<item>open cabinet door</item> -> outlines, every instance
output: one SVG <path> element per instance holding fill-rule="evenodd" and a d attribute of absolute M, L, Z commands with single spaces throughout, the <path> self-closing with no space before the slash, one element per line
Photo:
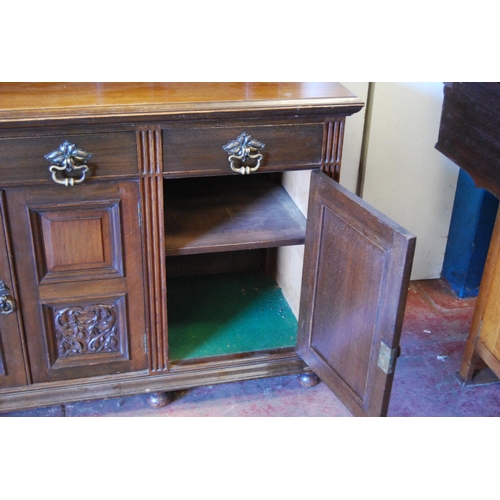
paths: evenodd
<path fill-rule="evenodd" d="M 317 171 L 312 173 L 305 250 L 299 325 L 298 353 L 308 365 L 356 416 L 383 416 L 387 414 L 396 358 L 399 351 L 399 342 L 415 245 L 415 237 L 322 173 Z"/>

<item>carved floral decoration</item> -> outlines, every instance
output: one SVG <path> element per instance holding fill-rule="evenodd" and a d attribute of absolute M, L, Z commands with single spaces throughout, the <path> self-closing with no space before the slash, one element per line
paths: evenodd
<path fill-rule="evenodd" d="M 78 306 L 67 308 L 57 311 L 55 318 L 55 328 L 59 357 L 63 357 L 102 352 L 119 352 L 120 348 L 116 322 L 116 313 L 111 305 L 91 305 L 84 308 Z"/>

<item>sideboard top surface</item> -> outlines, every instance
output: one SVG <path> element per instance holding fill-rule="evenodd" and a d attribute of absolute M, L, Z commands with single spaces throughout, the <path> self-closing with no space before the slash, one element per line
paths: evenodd
<path fill-rule="evenodd" d="M 43 123 L 68 119 L 96 120 L 111 119 L 116 121 L 133 120 L 140 118 L 160 118 L 164 116 L 184 114 L 297 109 L 305 109 L 312 111 L 333 108 L 351 114 L 363 108 L 363 102 L 339 83 L 246 83 L 242 82 L 232 83 L 111 83 L 24 83 L 0 83 L 0 122 L 2 126 Z"/>

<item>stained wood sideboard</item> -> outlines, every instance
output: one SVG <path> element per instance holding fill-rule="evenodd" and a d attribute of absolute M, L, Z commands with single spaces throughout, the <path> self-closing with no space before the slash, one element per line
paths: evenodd
<path fill-rule="evenodd" d="M 144 393 L 152 405 L 166 405 L 171 391 L 208 384 L 297 373 L 305 384 L 314 382 L 314 373 L 335 392 L 355 415 L 385 415 L 387 411 L 416 238 L 339 185 L 345 118 L 363 108 L 363 103 L 340 84 L 313 83 L 19 83 L 0 86 L 0 411 Z M 307 219 L 298 207 L 292 191 L 283 187 L 283 176 L 301 175 L 311 170 Z M 290 313 L 281 283 L 285 270 L 301 285 L 299 319 Z M 304 252 L 303 273 L 292 265 L 281 269 L 281 249 L 295 245 Z M 276 306 L 258 302 L 264 289 Z M 218 341 L 220 324 L 224 324 L 224 340 Z"/>

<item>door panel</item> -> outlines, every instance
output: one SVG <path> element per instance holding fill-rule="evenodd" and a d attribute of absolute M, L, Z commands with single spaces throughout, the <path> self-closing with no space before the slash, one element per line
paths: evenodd
<path fill-rule="evenodd" d="M 51 365 L 55 369 L 67 367 L 83 367 L 92 362 L 102 363 L 128 359 L 128 349 L 125 296 L 121 297 L 103 297 L 95 298 L 94 302 L 84 301 L 63 301 L 41 304 L 44 318 L 43 328 Z"/>
<path fill-rule="evenodd" d="M 28 348 L 34 383 L 111 374 L 146 369 L 144 299 L 140 229 L 138 215 L 139 191 L 137 182 L 126 181 L 118 183 L 91 183 L 69 188 L 58 186 L 9 189 L 8 201 L 14 234 L 16 258 Z"/>
<path fill-rule="evenodd" d="M 19 306 L 12 273 L 12 266 L 9 239 L 5 217 L 4 193 L 0 190 L 0 280 L 3 281 L 6 288 L 8 300 L 12 300 L 14 308 L 12 312 L 4 313 L 0 314 L 0 388 L 12 387 L 25 385 L 27 382 L 25 368 L 19 320 Z M 5 311 L 11 311 L 9 306 Z"/>
<path fill-rule="evenodd" d="M 394 355 L 398 348 L 415 242 L 415 238 L 405 230 L 378 212 L 321 172 L 312 172 L 309 205 L 299 326 L 298 352 L 304 360 L 346 405 L 353 414 L 367 416 L 386 415 L 394 371 L 393 360 L 386 361 L 383 355 Z"/>
<path fill-rule="evenodd" d="M 112 201 L 107 203 L 89 203 L 90 207 L 84 211 L 80 205 L 66 205 L 62 208 L 58 205 L 30 209 L 30 217 L 33 230 L 39 236 L 40 246 L 35 249 L 37 253 L 37 260 L 40 264 L 40 281 L 53 280 L 57 281 L 78 279 L 93 279 L 100 276 L 122 276 L 122 254 L 120 250 L 119 201 Z"/>

